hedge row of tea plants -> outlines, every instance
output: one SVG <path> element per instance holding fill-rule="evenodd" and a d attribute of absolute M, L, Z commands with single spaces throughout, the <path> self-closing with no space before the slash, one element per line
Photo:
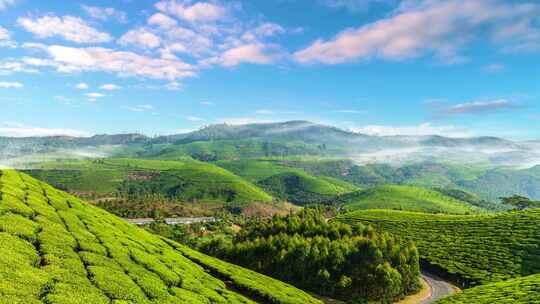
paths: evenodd
<path fill-rule="evenodd" d="M 454 274 L 462 278 L 467 282 L 466 287 L 481 284 L 496 282 L 517 277 L 540 273 L 540 209 L 534 209 L 523 211 L 514 211 L 488 215 L 445 215 L 383 210 L 373 210 L 352 212 L 339 217 L 338 220 L 352 224 L 356 223 L 371 224 L 384 231 L 389 232 L 415 242 L 418 248 L 421 259 L 428 261 L 433 265 L 440 266 L 450 274 Z"/>
<path fill-rule="evenodd" d="M 256 303 L 263 299 L 268 303 L 321 303 L 304 292 L 289 285 L 253 272 L 197 253 L 171 241 L 166 241 L 93 206 L 26 175 L 12 170 L 1 170 L 0 178 L 0 304 L 31 303 L 63 304 L 186 303 Z"/>

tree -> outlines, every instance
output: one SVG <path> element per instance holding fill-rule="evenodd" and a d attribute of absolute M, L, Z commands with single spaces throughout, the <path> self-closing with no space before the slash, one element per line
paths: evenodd
<path fill-rule="evenodd" d="M 505 204 L 514 206 L 516 209 L 521 210 L 531 209 L 536 208 L 540 208 L 540 201 L 533 201 L 526 197 L 518 195 L 512 195 L 514 196 L 506 197 L 500 197 L 501 201 Z"/>

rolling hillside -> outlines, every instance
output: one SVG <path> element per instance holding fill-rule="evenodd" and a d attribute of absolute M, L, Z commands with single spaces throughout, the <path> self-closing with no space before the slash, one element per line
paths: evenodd
<path fill-rule="evenodd" d="M 127 187 L 134 191 L 147 191 L 186 201 L 203 201 L 225 203 L 269 202 L 273 199 L 259 188 L 226 170 L 211 164 L 197 161 L 187 158 L 174 161 L 121 158 L 107 158 L 103 159 L 44 163 L 35 165 L 39 169 L 26 171 L 31 175 L 42 180 L 73 192 L 87 192 L 102 195 L 110 194 Z"/>
<path fill-rule="evenodd" d="M 254 272 L 201 254 L 179 244 L 153 235 L 101 210 L 21 173 L 4 169 L 0 174 L 0 250 L 2 254 L 0 261 L 0 303 L 48 303 L 52 304 L 137 303 L 159 304 L 165 303 L 321 303 L 308 294 L 289 285 Z"/>
<path fill-rule="evenodd" d="M 478 304 L 505 304 L 509 303 L 520 304 L 525 304 L 540 303 L 540 274 L 533 275 L 485 285 L 476 287 L 469 289 L 450 297 L 437 301 L 436 304 L 467 304 L 471 303 Z"/>
<path fill-rule="evenodd" d="M 295 171 L 277 174 L 269 177 L 258 182 L 261 187 L 278 199 L 285 200 L 300 205 L 314 203 L 322 203 L 338 195 L 357 190 L 358 188 L 345 182 L 328 177 L 315 177 L 302 172 L 293 172 Z"/>
<path fill-rule="evenodd" d="M 456 275 L 456 280 L 465 279 L 468 285 L 484 284 L 532 274 L 540 273 L 540 208 L 522 211 L 516 211 L 485 215 L 440 215 L 399 211 L 379 210 L 357 211 L 343 215 L 339 220 L 349 223 L 359 222 L 372 224 L 384 231 L 393 233 L 416 243 L 421 259 L 441 268 L 451 275 Z"/>
<path fill-rule="evenodd" d="M 345 205 L 346 209 L 353 210 L 382 209 L 389 209 L 410 211 L 434 213 L 462 214 L 483 212 L 481 209 L 433 190 L 409 186 L 386 185 L 341 195 L 334 203 Z"/>

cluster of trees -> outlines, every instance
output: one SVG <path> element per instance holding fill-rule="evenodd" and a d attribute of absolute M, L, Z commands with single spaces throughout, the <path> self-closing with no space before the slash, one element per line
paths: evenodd
<path fill-rule="evenodd" d="M 417 290 L 419 286 L 418 278 L 419 274 L 418 251 L 412 243 L 404 243 L 390 235 L 378 233 L 369 226 L 360 225 L 352 226 L 332 221 L 328 222 L 319 210 L 306 209 L 299 213 L 283 217 L 275 217 L 270 220 L 249 221 L 242 230 L 229 242 L 222 238 L 216 238 L 202 245 L 199 249 L 210 254 L 290 283 L 300 288 L 323 295 L 345 300 L 364 301 L 377 301 L 387 303 Z"/>
<path fill-rule="evenodd" d="M 518 195 L 512 195 L 514 196 L 506 197 L 502 197 L 500 198 L 502 202 L 502 203 L 513 206 L 518 210 L 524 210 L 529 209 L 540 208 L 540 201 L 534 201 L 526 197 Z"/>

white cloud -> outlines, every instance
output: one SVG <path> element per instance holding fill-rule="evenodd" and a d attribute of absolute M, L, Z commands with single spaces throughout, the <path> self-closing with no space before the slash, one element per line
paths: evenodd
<path fill-rule="evenodd" d="M 155 4 L 156 8 L 161 11 L 190 22 L 210 22 L 215 21 L 226 16 L 227 12 L 226 8 L 217 4 L 206 2 L 197 2 L 193 4 L 189 1 L 164 0 Z"/>
<path fill-rule="evenodd" d="M 234 117 L 232 118 L 224 118 L 218 119 L 218 122 L 227 124 L 232 125 L 241 125 L 259 123 L 270 123 L 275 122 L 274 120 L 260 119 L 252 117 Z"/>
<path fill-rule="evenodd" d="M 364 11 L 368 9 L 371 5 L 376 4 L 391 4 L 397 0 L 319 0 L 320 3 L 328 7 L 335 9 L 339 9 L 344 8 L 354 12 L 359 11 Z"/>
<path fill-rule="evenodd" d="M 103 21 L 106 21 L 111 18 L 121 23 L 127 23 L 127 15 L 125 12 L 118 10 L 114 8 L 106 7 L 101 7 L 82 5 L 82 8 L 91 18 Z"/>
<path fill-rule="evenodd" d="M 413 58 L 428 54 L 434 54 L 446 63 L 458 63 L 467 60 L 459 54 L 459 49 L 468 42 L 481 35 L 477 32 L 487 31 L 489 35 L 536 17 L 540 12 L 540 6 L 528 3 L 506 3 L 496 0 L 487 0 L 465 1 L 459 0 L 437 1 L 405 0 L 391 16 L 356 28 L 347 29 L 329 40 L 318 39 L 308 47 L 295 53 L 294 56 L 297 61 L 303 63 L 319 63 L 334 64 L 364 59 L 379 58 L 390 60 L 400 60 Z M 513 30 L 519 36 L 512 36 L 510 42 L 507 36 L 498 34 L 498 43 L 508 43 L 517 44 L 532 43 L 532 37 L 526 36 L 526 29 Z M 524 28 L 530 30 L 532 25 L 530 26 Z"/>
<path fill-rule="evenodd" d="M 155 58 L 126 51 L 119 51 L 111 49 L 99 47 L 79 48 L 56 45 L 33 45 L 26 46 L 41 50 L 48 54 L 51 60 L 58 71 L 68 73 L 86 71 L 102 71 L 115 73 L 121 76 L 143 76 L 158 79 L 167 79 L 172 80 L 180 78 L 195 76 L 195 67 L 178 59 L 171 59 Z"/>
<path fill-rule="evenodd" d="M 6 122 L 0 125 L 0 136 L 13 137 L 33 137 L 56 136 L 62 135 L 71 136 L 87 136 L 92 135 L 85 131 L 76 130 L 72 129 L 52 128 L 35 127 L 13 122 Z"/>
<path fill-rule="evenodd" d="M 160 13 L 157 13 L 148 18 L 147 22 L 151 25 L 155 25 L 161 28 L 168 29 L 173 27 L 177 25 L 177 21 L 170 17 L 164 14 Z"/>
<path fill-rule="evenodd" d="M 145 112 L 153 110 L 155 108 L 151 105 L 145 104 L 141 105 L 131 106 L 126 106 L 125 108 L 131 111 L 136 112 Z"/>
<path fill-rule="evenodd" d="M 113 90 L 117 90 L 121 89 L 121 87 L 117 85 L 113 84 L 103 84 L 105 85 L 101 85 L 99 88 L 103 90 L 107 90 L 111 91 Z"/>
<path fill-rule="evenodd" d="M 238 65 L 242 63 L 263 64 L 268 64 L 274 61 L 277 56 L 276 54 L 271 54 L 268 46 L 259 43 L 257 44 L 250 44 L 240 45 L 227 50 L 222 54 L 220 56 L 209 59 L 206 63 L 217 63 L 229 67 Z"/>
<path fill-rule="evenodd" d="M 89 88 L 88 84 L 84 83 L 80 83 L 76 85 L 75 88 L 82 90 L 85 90 Z"/>
<path fill-rule="evenodd" d="M 506 65 L 493 63 L 494 64 L 489 64 L 483 67 L 482 68 L 483 71 L 487 73 L 492 73 L 490 74 L 498 73 L 502 71 L 507 67 L 504 66 Z"/>
<path fill-rule="evenodd" d="M 149 30 L 145 28 L 141 27 L 136 29 L 131 30 L 124 34 L 118 41 L 119 44 L 124 46 L 129 45 L 133 45 L 138 47 L 151 49 L 159 47 L 161 43 L 161 39 L 156 35 Z"/>
<path fill-rule="evenodd" d="M 95 93 L 86 93 L 85 95 L 89 98 L 94 100 L 98 98 L 104 97 L 105 95 L 101 93 L 93 92 Z"/>
<path fill-rule="evenodd" d="M 185 118 L 188 119 L 186 120 L 193 122 L 198 122 L 205 121 L 205 119 L 200 117 L 193 116 L 189 116 Z"/>
<path fill-rule="evenodd" d="M 442 126 L 436 126 L 429 123 L 422 123 L 422 124 L 410 126 L 399 126 L 377 125 L 369 125 L 358 127 L 350 127 L 349 130 L 358 133 L 376 136 L 391 136 L 404 135 L 415 136 L 438 135 L 453 137 L 469 137 L 473 135 L 467 130 L 450 125 Z"/>
<path fill-rule="evenodd" d="M 78 43 L 100 43 L 112 41 L 112 37 L 107 33 L 99 31 L 92 27 L 79 17 L 68 16 L 58 17 L 53 15 L 49 15 L 34 20 L 30 18 L 21 17 L 17 19 L 17 24 L 33 34 L 39 38 L 47 38 L 55 36 L 61 36 L 66 40 Z"/>
<path fill-rule="evenodd" d="M 0 47 L 15 47 L 16 45 L 16 43 L 12 41 L 10 32 L 6 29 L 4 27 L 0 26 Z"/>
<path fill-rule="evenodd" d="M 0 82 L 0 89 L 16 89 L 23 88 L 23 84 L 22 84 L 18 82 Z"/>
<path fill-rule="evenodd" d="M 0 11 L 6 9 L 7 7 L 15 4 L 15 0 L 0 0 Z"/>
<path fill-rule="evenodd" d="M 462 115 L 467 114 L 484 114 L 496 112 L 504 110 L 513 110 L 522 106 L 514 102 L 510 101 L 506 99 L 494 99 L 496 100 L 474 101 L 466 103 L 462 103 L 442 108 L 437 111 L 436 116 L 441 117 L 445 117 Z"/>

